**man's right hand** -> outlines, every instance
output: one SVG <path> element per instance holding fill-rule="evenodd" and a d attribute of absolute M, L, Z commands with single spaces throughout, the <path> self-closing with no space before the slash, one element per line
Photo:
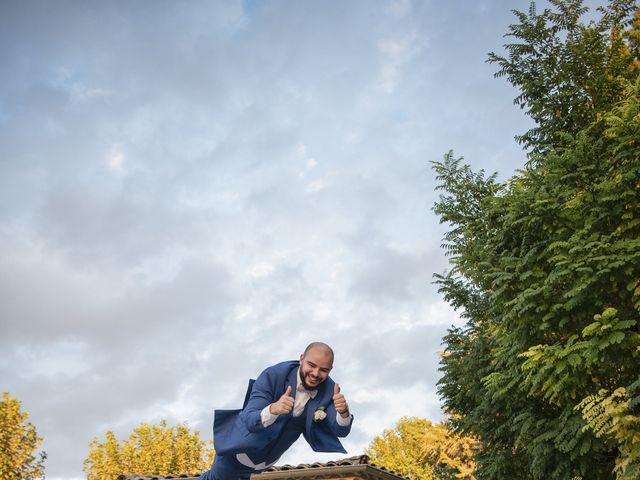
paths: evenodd
<path fill-rule="evenodd" d="M 274 415 L 286 414 L 290 412 L 293 408 L 294 404 L 294 399 L 291 395 L 292 388 L 288 385 L 287 389 L 277 402 L 273 403 L 269 407 L 269 412 Z"/>

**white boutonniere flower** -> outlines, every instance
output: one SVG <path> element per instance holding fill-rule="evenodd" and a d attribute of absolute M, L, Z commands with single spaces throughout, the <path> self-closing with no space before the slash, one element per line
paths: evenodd
<path fill-rule="evenodd" d="M 325 407 L 324 406 L 320 406 L 315 410 L 313 418 L 314 422 L 319 422 L 323 420 L 327 415 L 325 411 Z"/>

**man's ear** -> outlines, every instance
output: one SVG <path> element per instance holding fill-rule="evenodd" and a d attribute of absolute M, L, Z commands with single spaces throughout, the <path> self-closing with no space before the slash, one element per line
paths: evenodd
<path fill-rule="evenodd" d="M 302 365 L 304 358 L 304 354 L 301 354 L 300 357 L 300 362 Z"/>

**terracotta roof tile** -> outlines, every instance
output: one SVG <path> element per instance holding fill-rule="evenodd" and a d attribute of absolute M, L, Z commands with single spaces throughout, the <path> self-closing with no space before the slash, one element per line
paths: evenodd
<path fill-rule="evenodd" d="M 342 459 L 324 462 L 316 462 L 309 464 L 305 464 L 291 465 L 287 464 L 280 466 L 274 466 L 264 470 L 264 472 L 279 471 L 319 468 L 337 466 L 347 466 L 368 464 L 373 465 L 369 461 L 369 457 L 366 455 L 362 455 L 358 456 L 355 456 Z"/>
<path fill-rule="evenodd" d="M 287 478 L 294 478 L 290 476 L 299 472 L 300 475 L 308 478 L 310 474 L 322 474 L 324 469 L 333 473 L 338 474 L 342 471 L 347 474 L 355 469 L 382 473 L 382 478 L 403 480 L 403 477 L 399 474 L 370 462 L 370 458 L 366 455 L 361 455 L 341 459 L 324 462 L 318 462 L 306 464 L 273 466 L 260 473 L 253 476 L 257 480 L 261 478 L 275 478 L 288 473 Z M 177 474 L 175 475 L 121 475 L 117 480 L 197 480 L 201 474 Z"/>
<path fill-rule="evenodd" d="M 398 473 L 373 463 L 367 455 L 360 455 L 327 462 L 317 462 L 308 464 L 273 466 L 256 475 L 255 478 L 260 480 L 260 477 L 275 477 L 278 472 L 287 472 L 300 471 L 300 473 L 311 473 L 310 470 L 313 470 L 320 474 L 319 469 L 326 469 L 331 471 L 337 473 L 343 470 L 347 473 L 347 470 L 351 471 L 358 467 L 365 467 L 371 472 L 377 472 L 387 474 L 385 478 L 392 478 L 401 479 L 405 478 Z"/>

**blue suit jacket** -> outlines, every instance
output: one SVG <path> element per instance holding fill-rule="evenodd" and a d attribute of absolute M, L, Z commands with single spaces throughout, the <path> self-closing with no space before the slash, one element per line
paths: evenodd
<path fill-rule="evenodd" d="M 292 386 L 292 395 L 295 399 L 299 361 L 286 361 L 268 368 L 261 373 L 256 381 L 250 381 L 243 408 L 238 410 L 216 410 L 214 416 L 214 447 L 218 455 L 257 452 L 264 448 L 281 433 L 292 413 L 280 415 L 272 425 L 264 427 L 261 420 L 261 411 L 268 405 L 277 401 L 286 390 L 288 386 Z M 329 376 L 320 386 L 316 396 L 308 401 L 305 411 L 306 415 L 304 436 L 314 451 L 347 453 L 337 437 L 345 437 L 350 431 L 351 426 L 343 427 L 338 425 L 336 418 L 337 413 L 333 403 L 334 382 Z M 319 422 L 313 422 L 314 411 L 323 406 L 327 414 L 326 418 Z"/>

